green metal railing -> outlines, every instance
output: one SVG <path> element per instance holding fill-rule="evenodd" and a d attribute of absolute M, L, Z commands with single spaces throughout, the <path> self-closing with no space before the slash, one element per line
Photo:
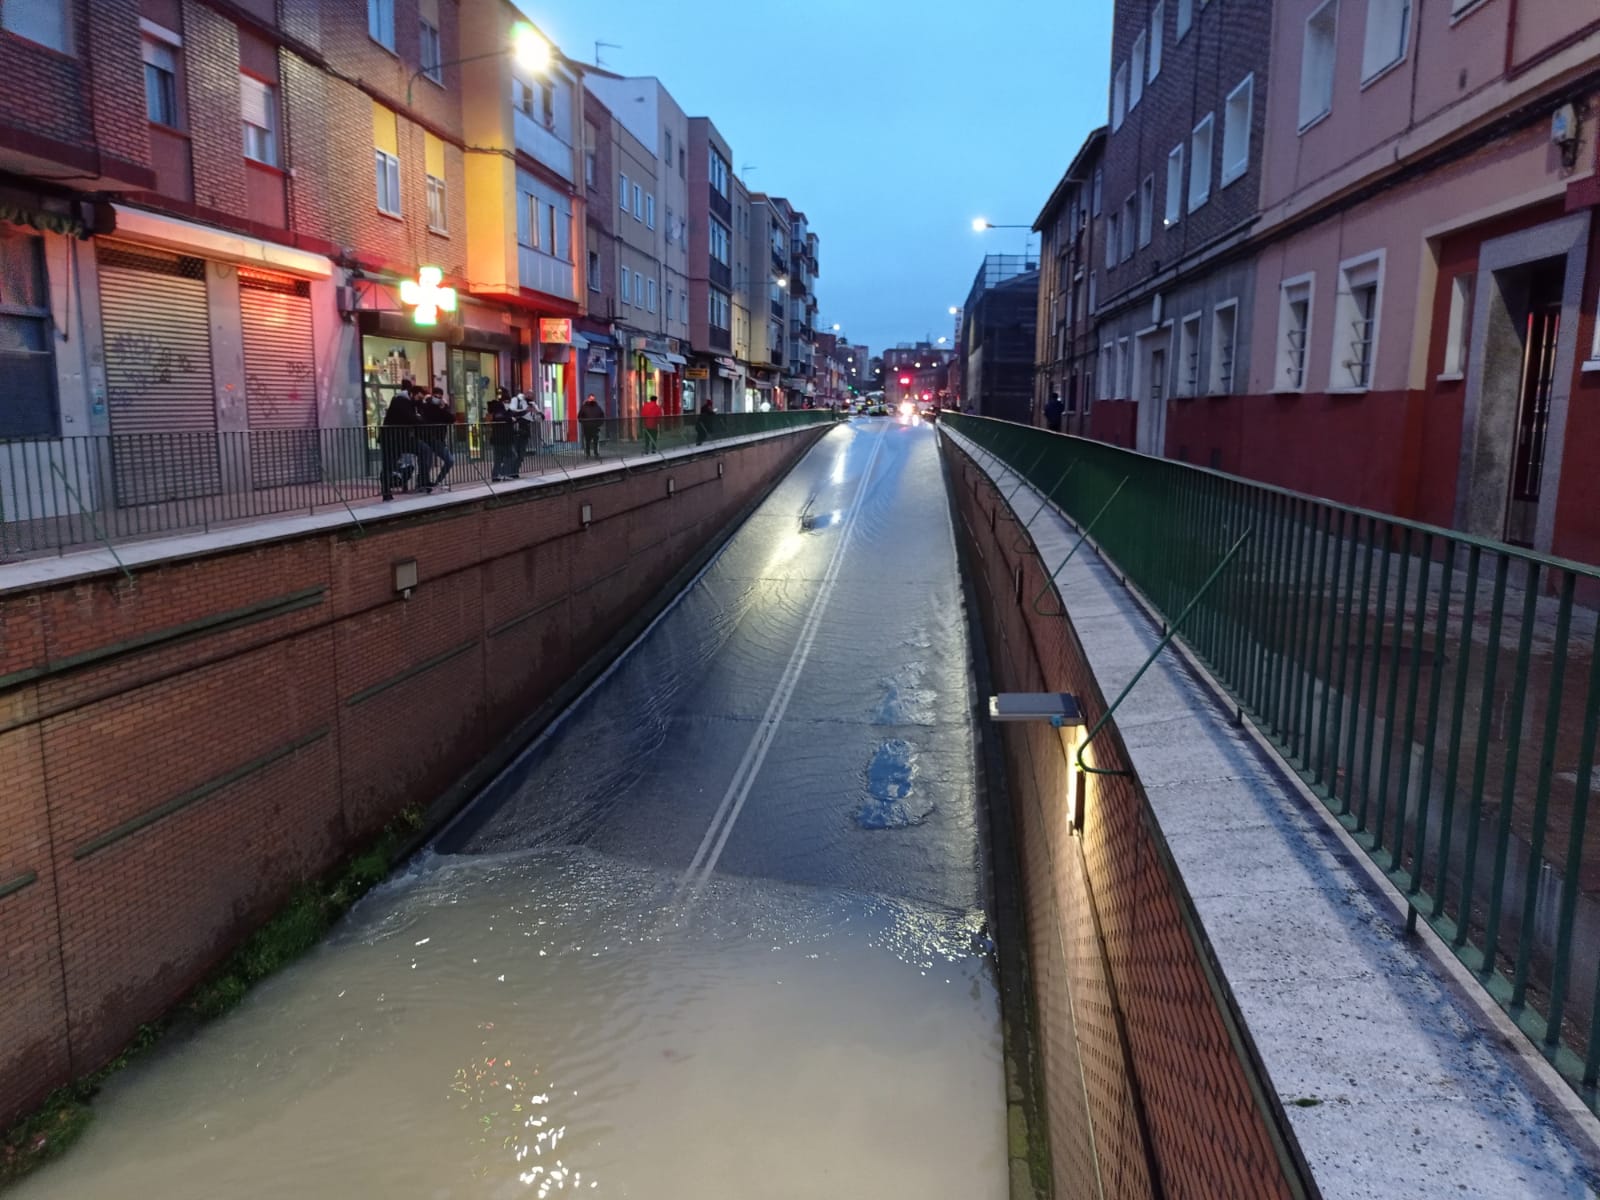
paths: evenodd
<path fill-rule="evenodd" d="M 232 431 L 184 431 L 0 440 L 0 559 L 194 530 L 277 515 L 341 508 L 376 499 L 382 493 L 385 456 L 379 430 L 361 427 Z M 580 422 L 546 422 L 538 437 L 517 442 L 482 425 L 442 425 L 395 435 L 387 464 L 398 477 L 390 483 L 403 489 L 419 484 L 424 459 L 439 469 L 433 447 L 447 448 L 453 460 L 448 486 L 497 485 L 502 474 L 561 477 L 589 464 Z M 717 413 L 708 424 L 694 414 L 661 417 L 652 431 L 639 418 L 602 421 L 597 429 L 599 461 L 636 467 L 665 451 L 709 446 L 745 436 L 778 432 L 830 421 L 833 415 L 820 409 L 758 413 Z"/>
<path fill-rule="evenodd" d="M 1600 1058 L 1600 834 L 1589 821 L 1600 710 L 1600 569 L 1473 536 L 1350 507 L 1092 441 L 984 418 L 946 414 L 945 423 L 1037 488 L 1081 529 L 1093 521 L 1092 542 L 1168 621 L 1188 610 L 1177 633 L 1407 898 L 1412 913 L 1427 920 L 1594 1110 Z"/>

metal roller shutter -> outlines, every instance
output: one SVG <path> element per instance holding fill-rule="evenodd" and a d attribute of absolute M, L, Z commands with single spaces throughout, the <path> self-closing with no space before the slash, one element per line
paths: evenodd
<path fill-rule="evenodd" d="M 241 268 L 239 275 L 247 406 L 250 431 L 252 480 L 256 489 L 318 480 L 321 457 L 317 431 L 318 415 L 310 290 L 306 281 Z"/>
<path fill-rule="evenodd" d="M 204 261 L 142 247 L 102 243 L 97 255 L 116 494 L 119 505 L 147 504 L 214 494 L 221 489 Z"/>

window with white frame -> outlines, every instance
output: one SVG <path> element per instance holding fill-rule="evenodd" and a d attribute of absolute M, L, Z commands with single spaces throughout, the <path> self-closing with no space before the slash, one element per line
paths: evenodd
<path fill-rule="evenodd" d="M 14 35 L 64 53 L 70 53 L 71 14 L 76 7 L 65 0 L 10 0 L 0 4 L 0 27 Z"/>
<path fill-rule="evenodd" d="M 1249 169 L 1252 133 L 1253 103 L 1253 74 L 1244 79 L 1229 95 L 1225 104 L 1221 175 L 1220 182 L 1223 187 L 1243 176 Z"/>
<path fill-rule="evenodd" d="M 1130 65 L 1128 109 L 1130 113 L 1137 106 L 1142 98 L 1145 80 L 1147 37 L 1142 30 L 1133 43 Z"/>
<path fill-rule="evenodd" d="M 1111 124 L 1113 132 L 1121 128 L 1126 116 L 1127 106 L 1128 67 L 1125 62 L 1117 68 L 1113 79 L 1111 103 Z"/>
<path fill-rule="evenodd" d="M 429 173 L 425 178 L 427 206 L 427 224 L 431 231 L 442 234 L 447 232 L 446 190 L 445 181 Z"/>
<path fill-rule="evenodd" d="M 419 58 L 422 76 L 436 83 L 442 84 L 442 58 L 439 28 L 424 18 L 419 18 Z"/>
<path fill-rule="evenodd" d="M 1097 272 L 1090 271 L 1088 281 L 1088 290 L 1087 311 L 1089 315 L 1094 315 L 1097 311 Z"/>
<path fill-rule="evenodd" d="M 638 183 L 632 185 L 632 193 L 633 199 L 632 210 L 635 220 L 642 221 L 643 215 L 642 186 Z"/>
<path fill-rule="evenodd" d="M 713 259 L 721 264 L 728 265 L 729 259 L 730 235 L 728 229 L 715 219 L 708 221 L 710 250 Z"/>
<path fill-rule="evenodd" d="M 1452 17 L 1458 16 L 1481 2 L 1481 0 L 1451 0 L 1451 13 Z"/>
<path fill-rule="evenodd" d="M 4 280 L 4 292 L 0 296 L 0 365 L 11 388 L 6 403 L 0 406 L 0 438 L 54 436 L 61 432 L 55 354 L 56 336 L 46 270 L 43 238 L 25 233 L 17 225 L 0 226 L 0 279 Z"/>
<path fill-rule="evenodd" d="M 1121 223 L 1121 232 L 1120 261 L 1131 259 L 1134 253 L 1137 228 L 1137 194 L 1131 194 L 1125 201 L 1122 212 Z"/>
<path fill-rule="evenodd" d="M 1092 215 L 1099 216 L 1102 212 L 1102 196 L 1103 174 L 1102 168 L 1096 167 L 1092 177 Z"/>
<path fill-rule="evenodd" d="M 370 37 L 391 51 L 395 50 L 395 0 L 367 0 L 368 26 Z"/>
<path fill-rule="evenodd" d="M 1161 70 L 1164 42 L 1165 0 L 1159 0 L 1152 11 L 1149 46 L 1148 79 L 1153 82 Z"/>
<path fill-rule="evenodd" d="M 1098 373 L 1098 387 L 1097 398 L 1102 401 L 1112 399 L 1111 393 L 1114 379 L 1114 348 L 1109 342 L 1102 345 L 1100 353 L 1100 363 Z"/>
<path fill-rule="evenodd" d="M 248 75 L 240 75 L 243 156 L 254 161 L 274 166 L 278 165 L 276 134 L 276 87 Z"/>
<path fill-rule="evenodd" d="M 1331 111 L 1336 53 L 1337 20 L 1339 0 L 1329 0 L 1307 18 L 1303 42 L 1299 105 L 1299 128 L 1303 131 Z"/>
<path fill-rule="evenodd" d="M 1311 324 L 1314 275 L 1305 275 L 1285 282 L 1281 285 L 1277 364 L 1273 390 L 1295 392 L 1304 390 Z"/>
<path fill-rule="evenodd" d="M 1119 217 L 1113 212 L 1106 219 L 1106 255 L 1105 264 L 1108 269 L 1116 266 L 1118 261 L 1119 245 Z"/>
<path fill-rule="evenodd" d="M 629 179 L 625 172 L 619 172 L 619 193 L 620 207 L 623 212 L 629 211 L 630 186 Z"/>
<path fill-rule="evenodd" d="M 680 306 L 680 314 L 679 318 L 682 323 L 687 324 L 689 320 L 689 296 L 687 290 L 681 290 L 679 294 Z M 680 145 L 680 162 L 683 151 Z"/>
<path fill-rule="evenodd" d="M 645 197 L 645 222 L 648 228 L 653 230 L 656 226 L 655 211 L 655 198 L 653 194 L 647 194 Z"/>
<path fill-rule="evenodd" d="M 632 272 L 625 266 L 620 266 L 620 297 L 623 304 L 632 305 Z"/>
<path fill-rule="evenodd" d="M 1180 221 L 1183 204 L 1183 171 L 1185 151 L 1185 145 L 1181 142 L 1169 152 L 1167 160 L 1164 217 L 1164 226 L 1171 227 Z"/>
<path fill-rule="evenodd" d="M 653 277 L 646 279 L 646 310 L 652 313 L 656 312 L 657 308 L 657 280 Z"/>
<path fill-rule="evenodd" d="M 595 144 L 595 128 L 586 122 L 584 128 L 584 164 L 585 182 L 587 186 L 594 188 L 597 184 L 597 154 Z"/>
<path fill-rule="evenodd" d="M 1154 197 L 1154 174 L 1147 176 L 1141 185 L 1139 196 L 1139 247 L 1145 247 L 1151 243 L 1153 231 Z"/>
<path fill-rule="evenodd" d="M 1183 397 L 1192 397 L 1198 395 L 1200 378 L 1199 373 L 1200 361 L 1201 314 L 1197 312 L 1185 317 L 1179 327 L 1176 394 Z"/>
<path fill-rule="evenodd" d="M 1211 171 L 1213 156 L 1214 128 L 1214 116 L 1208 113 L 1192 132 L 1190 143 L 1190 161 L 1187 209 L 1191 213 L 1208 202 L 1211 191 Z"/>
<path fill-rule="evenodd" d="M 1117 365 L 1116 394 L 1118 398 L 1127 399 L 1131 397 L 1131 376 L 1132 360 L 1129 339 L 1121 337 L 1117 344 Z"/>
<path fill-rule="evenodd" d="M 598 251 L 590 250 L 588 254 L 588 269 L 587 274 L 589 290 L 596 292 L 601 291 L 601 258 Z"/>
<path fill-rule="evenodd" d="M 729 330 L 731 322 L 731 306 L 729 297 L 724 293 L 713 288 L 708 291 L 709 322 L 712 326 L 721 330 Z"/>
<path fill-rule="evenodd" d="M 1341 264 L 1339 289 L 1335 301 L 1335 322 L 1330 390 L 1363 390 L 1371 387 L 1378 332 L 1379 308 L 1384 255 L 1380 252 Z"/>
<path fill-rule="evenodd" d="M 1408 47 L 1412 0 L 1368 0 L 1364 41 L 1362 81 L 1366 83 L 1405 57 Z"/>
<path fill-rule="evenodd" d="M 674 311 L 674 287 L 670 284 L 666 284 L 664 290 L 664 303 L 663 308 L 668 319 L 671 319 Z"/>
<path fill-rule="evenodd" d="M 380 212 L 397 217 L 401 215 L 400 167 L 398 158 L 384 150 L 375 148 L 376 205 Z"/>
<path fill-rule="evenodd" d="M 1192 26 L 1194 5 L 1193 0 L 1176 0 L 1175 27 L 1176 38 L 1180 40 L 1185 36 Z"/>
<path fill-rule="evenodd" d="M 1476 275 L 1470 272 L 1455 276 L 1451 281 L 1451 297 L 1442 370 L 1443 376 L 1459 378 L 1465 374 L 1470 343 L 1472 314 Z M 1597 335 L 1600 335 L 1600 324 L 1597 324 Z"/>
<path fill-rule="evenodd" d="M 1210 351 L 1210 368 L 1208 384 L 1208 393 L 1220 395 L 1232 394 L 1234 388 L 1237 318 L 1237 301 L 1229 300 L 1213 309 Z"/>
<path fill-rule="evenodd" d="M 728 197 L 729 166 L 727 162 L 716 149 L 711 149 L 709 157 L 709 181 L 713 189 L 721 196 Z M 726 328 L 726 324 L 720 327 Z"/>

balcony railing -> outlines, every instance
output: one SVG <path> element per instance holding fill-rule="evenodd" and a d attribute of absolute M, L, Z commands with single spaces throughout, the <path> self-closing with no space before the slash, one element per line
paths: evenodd
<path fill-rule="evenodd" d="M 1412 917 L 1425 918 L 1594 1110 L 1600 1063 L 1600 823 L 1591 819 L 1600 715 L 1600 568 L 1031 427 L 974 417 L 950 417 L 951 427 L 1028 479 L 1064 512 L 1169 623 L 1188 612 L 1176 633 L 1402 893 Z M 1214 579 L 1210 578 L 1234 545 L 1241 546 Z"/>
<path fill-rule="evenodd" d="M 562 476 L 583 465 L 578 422 L 545 421 L 538 437 L 521 444 L 487 426 L 459 424 L 389 433 L 365 427 L 237 432 L 178 432 L 0 441 L 0 560 L 215 528 L 289 514 L 348 511 L 355 516 L 380 498 L 386 468 L 394 492 L 416 489 L 425 462 L 436 475 L 443 447 L 455 461 L 445 481 L 450 487 L 495 486 L 495 476 L 514 472 L 523 477 Z M 711 431 L 717 439 L 786 429 L 803 422 L 797 413 L 718 414 Z M 610 420 L 599 428 L 603 451 L 631 458 L 650 449 L 640 422 Z M 692 415 L 662 418 L 654 444 L 658 449 L 700 444 Z"/>

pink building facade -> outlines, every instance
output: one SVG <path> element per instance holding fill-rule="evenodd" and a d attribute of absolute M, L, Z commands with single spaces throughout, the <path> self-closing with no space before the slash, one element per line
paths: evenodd
<path fill-rule="evenodd" d="M 1600 235 L 1593 218 L 1600 196 L 1595 130 L 1600 114 L 1600 7 L 1563 0 L 1279 0 L 1274 9 L 1258 219 L 1250 238 L 1255 302 L 1249 312 L 1247 378 L 1234 394 L 1169 405 L 1164 451 L 1278 484 L 1588 561 L 1600 561 L 1600 345 L 1594 316 L 1600 283 Z"/>

